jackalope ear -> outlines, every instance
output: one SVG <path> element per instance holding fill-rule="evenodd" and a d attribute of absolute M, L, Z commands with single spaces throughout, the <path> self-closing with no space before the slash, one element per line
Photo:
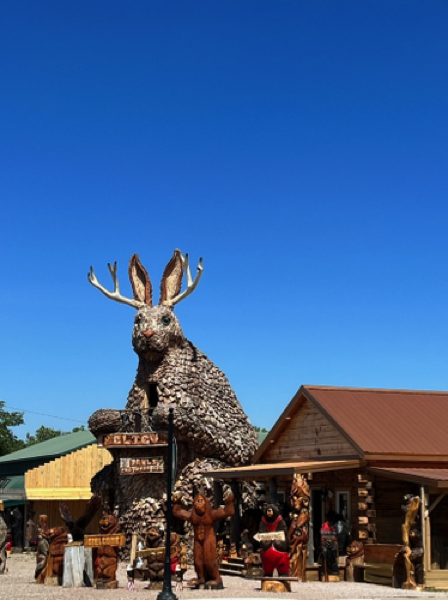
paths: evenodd
<path fill-rule="evenodd" d="M 165 268 L 161 283 L 161 293 L 159 303 L 160 305 L 170 301 L 180 293 L 183 274 L 183 266 L 181 253 L 179 250 L 175 250 L 173 256 Z"/>
<path fill-rule="evenodd" d="M 129 277 L 133 290 L 134 298 L 138 301 L 144 303 L 151 308 L 152 304 L 152 285 L 148 273 L 141 263 L 137 254 L 134 254 L 130 260 L 129 271 Z"/>

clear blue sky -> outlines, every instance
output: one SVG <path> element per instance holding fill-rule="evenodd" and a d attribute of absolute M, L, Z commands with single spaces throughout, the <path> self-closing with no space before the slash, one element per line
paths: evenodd
<path fill-rule="evenodd" d="M 86 282 L 87 269 L 93 264 L 101 283 L 111 285 L 106 263 L 118 260 L 123 292 L 131 294 L 126 268 L 131 254 L 138 252 L 158 291 L 162 271 L 176 246 L 189 253 L 193 263 L 204 256 L 204 275 L 196 292 L 176 309 L 186 335 L 225 372 L 252 422 L 269 428 L 301 384 L 448 390 L 448 176 L 448 3 L 444 0 L 323 0 L 127 1 L 103 0 L 4 0 L 0 5 L 1 91 L 0 170 L 0 398 L 10 406 L 84 421 L 99 407 L 124 408 L 138 362 L 130 344 L 134 309 L 109 301 Z M 19 436 L 43 424 L 68 430 L 76 424 L 28 414 Z"/>

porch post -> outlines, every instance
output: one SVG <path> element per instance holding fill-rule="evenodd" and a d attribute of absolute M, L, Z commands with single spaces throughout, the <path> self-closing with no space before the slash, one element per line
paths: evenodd
<path fill-rule="evenodd" d="M 421 512 L 420 516 L 422 525 L 421 528 L 422 540 L 424 552 L 424 568 L 425 572 L 430 571 L 431 567 L 431 538 L 429 508 L 429 493 L 425 490 L 429 489 L 421 484 L 420 489 L 420 508 Z"/>

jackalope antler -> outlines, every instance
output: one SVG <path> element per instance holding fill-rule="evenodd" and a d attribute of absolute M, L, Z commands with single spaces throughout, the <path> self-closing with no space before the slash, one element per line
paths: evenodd
<path fill-rule="evenodd" d="M 145 306 L 145 303 L 122 296 L 119 291 L 119 283 L 117 275 L 117 263 L 116 261 L 112 267 L 110 263 L 108 263 L 108 268 L 112 277 L 114 284 L 114 291 L 110 292 L 99 283 L 94 273 L 92 265 L 88 274 L 88 281 L 110 299 L 129 305 L 137 309 Z"/>
<path fill-rule="evenodd" d="M 114 286 L 114 291 L 110 292 L 99 283 L 94 273 L 92 266 L 88 275 L 88 281 L 110 299 L 129 305 L 137 309 L 147 306 L 147 303 L 126 297 L 121 295 L 119 289 L 119 283 L 117 275 L 117 263 L 115 262 L 113 266 L 108 262 L 108 268 L 113 280 Z M 198 283 L 203 271 L 203 258 L 199 259 L 196 276 L 193 282 L 189 266 L 188 253 L 184 257 L 180 251 L 176 251 L 181 262 L 182 272 L 186 270 L 187 278 L 187 289 L 172 298 L 168 298 L 162 301 L 161 304 L 171 307 L 180 302 L 194 291 Z"/>

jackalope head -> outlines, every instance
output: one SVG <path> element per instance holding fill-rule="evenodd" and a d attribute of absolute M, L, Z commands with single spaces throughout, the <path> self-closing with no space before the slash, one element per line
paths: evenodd
<path fill-rule="evenodd" d="M 199 261 L 194 282 L 191 276 L 188 260 L 188 254 L 184 257 L 179 250 L 175 250 L 174 254 L 164 271 L 161 283 L 161 292 L 158 306 L 152 306 L 152 287 L 149 275 L 141 263 L 137 254 L 132 255 L 129 267 L 129 275 L 134 295 L 134 299 L 124 297 L 120 294 L 117 273 L 117 262 L 112 266 L 108 262 L 108 267 L 114 283 L 114 291 L 110 292 L 99 283 L 91 266 L 88 276 L 89 282 L 109 298 L 116 301 L 129 305 L 137 309 L 133 331 L 133 346 L 136 353 L 147 360 L 154 361 L 160 360 L 168 347 L 174 346 L 184 339 L 181 327 L 173 311 L 175 305 L 194 291 L 203 272 L 202 257 Z M 184 269 L 187 274 L 187 288 L 181 293 L 181 287 Z"/>

